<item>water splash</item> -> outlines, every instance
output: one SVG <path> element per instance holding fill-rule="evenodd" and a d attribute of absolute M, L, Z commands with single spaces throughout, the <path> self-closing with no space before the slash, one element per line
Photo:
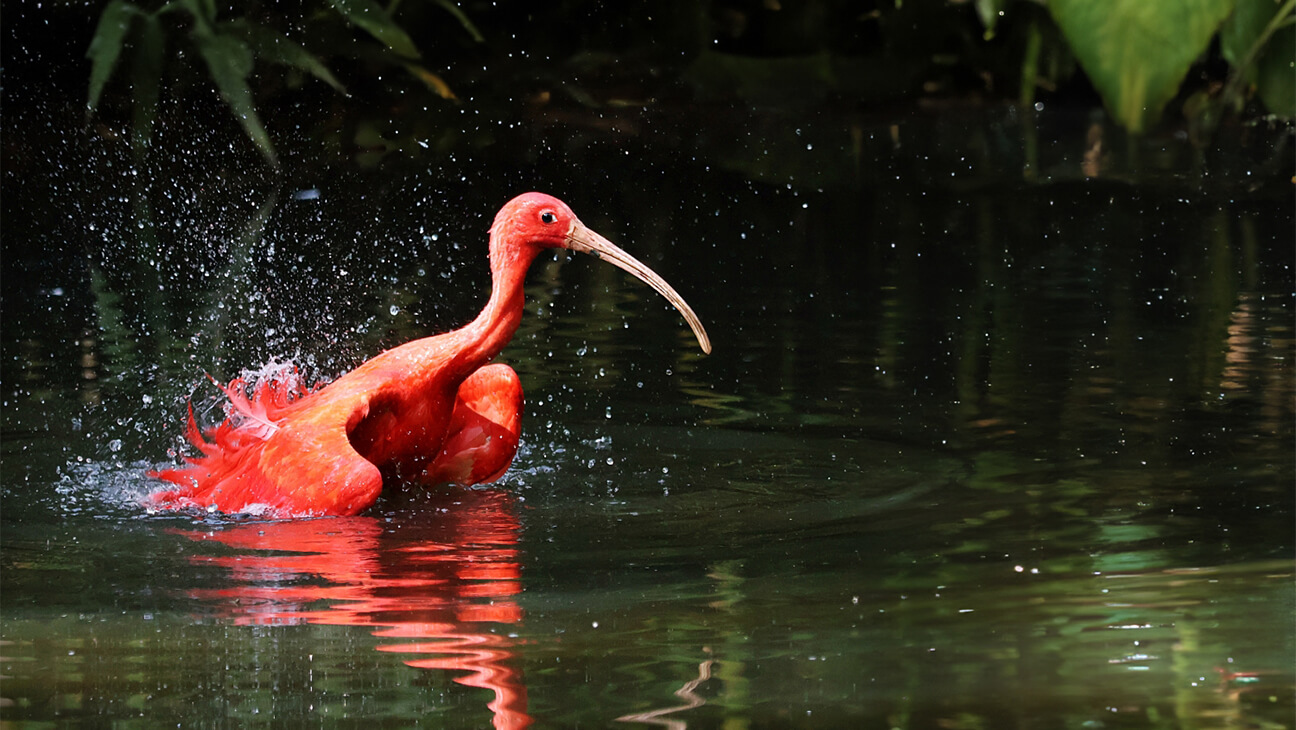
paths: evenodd
<path fill-rule="evenodd" d="M 128 461 L 109 459 L 83 460 L 79 458 L 60 469 L 51 490 L 42 498 L 38 496 L 35 502 L 44 506 L 54 513 L 68 515 L 91 515 L 109 518 L 118 518 L 144 512 L 140 502 L 157 485 L 145 475 L 148 470 L 157 466 L 142 460 Z"/>

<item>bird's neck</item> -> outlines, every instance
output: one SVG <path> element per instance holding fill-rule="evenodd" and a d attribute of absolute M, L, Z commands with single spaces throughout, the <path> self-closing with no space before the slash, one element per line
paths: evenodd
<path fill-rule="evenodd" d="M 492 276 L 492 288 L 489 301 L 480 314 L 461 331 L 465 339 L 463 347 L 456 360 L 465 377 L 497 356 L 509 342 L 518 328 L 523 314 L 525 276 L 539 250 L 531 246 L 500 246 L 492 239 L 490 259 Z"/>

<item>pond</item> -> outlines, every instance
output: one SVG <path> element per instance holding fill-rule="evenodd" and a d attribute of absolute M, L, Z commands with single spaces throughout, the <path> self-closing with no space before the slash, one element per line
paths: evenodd
<path fill-rule="evenodd" d="M 414 143 L 262 173 L 254 153 L 191 150 L 143 167 L 109 137 L 86 135 L 20 150 L 4 173 L 3 655 L 0 716 L 6 727 L 89 726 L 645 727 L 1136 728 L 1291 727 L 1294 708 L 1293 220 L 1291 134 L 1259 124 L 1229 130 L 1205 152 L 1177 136 L 1128 138 L 1088 107 L 1024 114 L 1002 106 L 868 116 L 719 107 L 706 121 L 665 109 L 534 114 L 445 154 Z M 138 501 L 157 485 L 145 472 L 177 461 L 188 402 L 206 423 L 221 416 L 217 381 L 291 361 L 310 378 L 333 379 L 389 346 L 468 322 L 486 300 L 485 231 L 502 202 L 529 188 L 561 196 L 587 224 L 648 263 L 683 294 L 711 331 L 715 353 L 703 356 L 676 312 L 644 285 L 587 256 L 542 256 L 531 269 L 524 325 L 501 358 L 519 370 L 527 396 L 522 448 L 511 470 L 493 487 L 429 490 L 391 484 L 377 506 L 357 517 L 275 521 L 146 513 Z"/>

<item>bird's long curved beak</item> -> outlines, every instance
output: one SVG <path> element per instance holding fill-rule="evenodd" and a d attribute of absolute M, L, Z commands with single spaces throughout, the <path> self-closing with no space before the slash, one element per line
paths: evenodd
<path fill-rule="evenodd" d="M 645 265 L 626 252 L 578 221 L 574 221 L 566 237 L 565 247 L 571 250 L 586 253 L 607 261 L 633 275 L 653 288 L 670 302 L 682 315 L 693 331 L 703 352 L 709 354 L 711 350 L 711 344 L 705 329 L 692 309 L 687 303 L 667 282 Z"/>

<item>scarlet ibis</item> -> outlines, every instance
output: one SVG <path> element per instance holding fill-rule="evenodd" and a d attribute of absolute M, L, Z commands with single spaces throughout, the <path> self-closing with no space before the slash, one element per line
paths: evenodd
<path fill-rule="evenodd" d="M 580 222 L 567 205 L 552 196 L 533 192 L 515 197 L 500 210 L 491 226 L 489 252 L 493 288 L 484 310 L 471 322 L 458 330 L 409 342 L 382 353 L 317 391 L 290 377 L 263 379 L 248 398 L 245 382 L 237 378 L 224 388 L 230 402 L 224 422 L 200 431 L 190 410 L 187 437 L 202 455 L 186 459 L 188 465 L 150 473 L 175 485 L 145 498 L 150 509 L 206 510 L 277 518 L 357 514 L 374 504 L 386 478 L 421 482 L 473 484 L 494 481 L 509 468 L 518 447 L 523 394 L 517 374 L 505 364 L 490 364 L 514 335 L 523 313 L 525 275 L 534 258 L 544 249 L 561 248 L 588 253 L 624 269 L 657 290 L 682 313 L 704 352 L 710 353 L 710 340 L 695 313 L 676 291 L 648 267 Z"/>

